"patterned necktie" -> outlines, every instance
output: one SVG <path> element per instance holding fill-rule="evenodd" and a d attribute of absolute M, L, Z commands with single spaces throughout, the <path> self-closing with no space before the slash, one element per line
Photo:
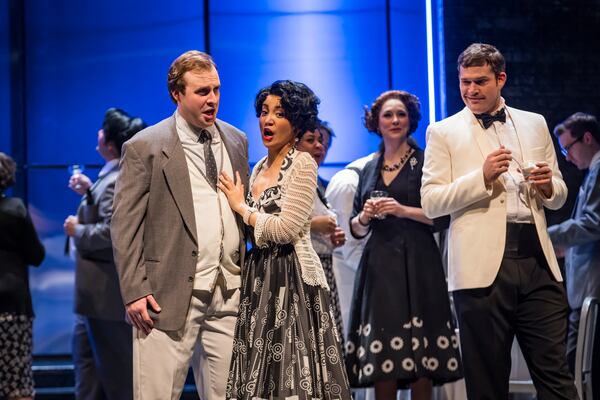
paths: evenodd
<path fill-rule="evenodd" d="M 218 172 L 215 158 L 211 146 L 212 140 L 212 136 L 208 130 L 203 129 L 199 136 L 199 142 L 204 145 L 204 153 L 206 173 L 206 177 L 208 182 L 215 191 L 217 191 Z"/>
<path fill-rule="evenodd" d="M 485 129 L 489 128 L 493 123 L 494 121 L 498 121 L 502 123 L 506 123 L 506 115 L 504 107 L 497 112 L 497 113 L 493 115 L 485 113 L 481 114 L 475 114 L 475 117 L 481 121 Z"/>

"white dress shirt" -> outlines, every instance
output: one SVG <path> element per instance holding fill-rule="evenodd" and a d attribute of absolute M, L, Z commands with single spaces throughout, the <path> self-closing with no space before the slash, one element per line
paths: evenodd
<path fill-rule="evenodd" d="M 239 233 L 234 214 L 229 205 L 225 194 L 220 191 L 215 192 L 206 179 L 205 175 L 204 144 L 198 141 L 198 134 L 177 111 L 175 115 L 177 132 L 184 151 L 190 179 L 198 241 L 198 256 L 194 286 L 194 290 L 205 290 L 212 291 L 219 275 L 223 274 L 227 289 L 241 287 L 239 260 Z M 230 176 L 234 176 L 230 159 L 221 139 L 219 130 L 212 124 L 207 130 L 212 136 L 211 146 L 219 172 L 223 170 Z"/>
<path fill-rule="evenodd" d="M 530 188 L 531 183 L 527 182 L 520 171 L 519 165 L 524 163 L 519 135 L 528 134 L 525 132 L 517 132 L 509 113 L 506 110 L 506 122 L 502 123 L 498 121 L 494 121 L 492 125 L 486 131 L 489 140 L 493 147 L 498 148 L 503 145 L 510 151 L 512 156 L 517 162 L 513 160 L 510 164 L 507 172 L 502 174 L 500 178 L 503 182 L 507 193 L 507 222 L 512 223 L 534 223 L 530 207 L 528 203 L 526 193 Z M 501 98 L 500 104 L 492 114 L 505 107 L 505 100 Z"/>
<path fill-rule="evenodd" d="M 327 255 L 332 253 L 333 249 L 333 245 L 330 238 L 330 234 L 319 233 L 311 231 L 311 237 L 312 245 L 315 251 L 319 255 Z M 311 219 L 317 216 L 331 216 L 336 218 L 335 212 L 327 207 L 327 205 L 322 202 L 320 196 L 315 196 L 313 210 L 311 214 Z"/>

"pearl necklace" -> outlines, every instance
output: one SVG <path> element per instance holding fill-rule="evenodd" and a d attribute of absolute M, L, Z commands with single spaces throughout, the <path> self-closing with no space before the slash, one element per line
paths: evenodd
<path fill-rule="evenodd" d="M 400 158 L 399 162 L 391 165 L 384 164 L 380 169 L 386 172 L 392 172 L 397 170 L 401 168 L 401 167 L 406 161 L 413 152 L 414 151 L 412 147 Z"/>

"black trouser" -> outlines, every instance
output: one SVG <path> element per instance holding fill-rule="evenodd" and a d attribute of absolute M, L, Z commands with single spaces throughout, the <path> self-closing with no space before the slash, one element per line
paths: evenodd
<path fill-rule="evenodd" d="M 578 337 L 581 308 L 571 310 L 569 316 L 567 342 L 567 359 L 570 370 L 574 376 L 575 369 L 576 353 L 577 337 Z M 600 325 L 597 324 L 594 345 L 594 352 L 592 356 L 592 378 L 591 376 L 594 396 L 596 399 L 600 399 Z"/>
<path fill-rule="evenodd" d="M 75 371 L 75 397 L 79 400 L 131 400 L 133 396 L 133 360 L 132 345 L 133 339 L 131 326 L 124 321 L 110 321 L 77 315 L 73 337 L 73 355 Z"/>
<path fill-rule="evenodd" d="M 498 275 L 490 287 L 455 291 L 453 295 L 459 324 L 463 366 L 469 400 L 498 399 L 508 399 L 509 380 L 511 365 L 511 347 L 515 334 L 523 353 L 540 400 L 555 399 L 578 399 L 572 376 L 567 366 L 566 353 L 567 302 L 562 284 L 555 281 L 544 258 L 534 226 L 527 224 L 508 224 L 505 252 Z"/>

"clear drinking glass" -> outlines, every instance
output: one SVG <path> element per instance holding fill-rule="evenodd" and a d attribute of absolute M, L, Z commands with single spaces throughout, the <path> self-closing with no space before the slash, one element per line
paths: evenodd
<path fill-rule="evenodd" d="M 522 169 L 522 173 L 525 180 L 527 180 L 533 170 L 537 167 L 537 163 L 545 162 L 545 149 L 542 147 L 537 147 L 530 150 L 529 155 L 530 158 L 523 163 Z"/>
<path fill-rule="evenodd" d="M 374 190 L 370 192 L 370 198 L 375 200 L 375 202 L 378 202 L 380 198 L 388 197 L 388 192 L 387 192 L 383 190 Z M 374 218 L 379 219 L 385 219 L 385 215 L 375 214 L 374 213 Z"/>
<path fill-rule="evenodd" d="M 68 171 L 71 177 L 82 174 L 85 170 L 85 166 L 82 164 L 73 164 L 68 166 Z M 75 187 L 75 189 L 80 189 L 82 185 L 78 184 Z"/>

